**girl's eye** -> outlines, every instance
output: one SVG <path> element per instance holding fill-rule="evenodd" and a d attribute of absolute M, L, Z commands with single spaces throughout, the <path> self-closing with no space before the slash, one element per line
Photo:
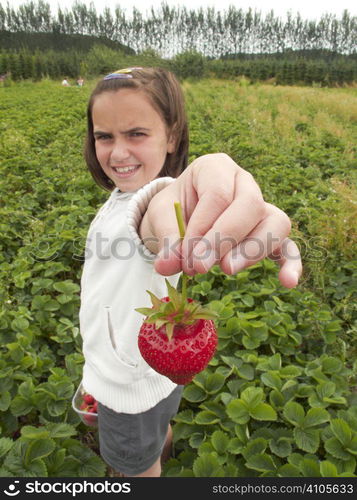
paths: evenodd
<path fill-rule="evenodd" d="M 110 135 L 106 134 L 102 134 L 104 135 L 96 135 L 95 138 L 96 141 L 101 141 L 105 140 L 110 139 Z"/>
<path fill-rule="evenodd" d="M 134 132 L 130 133 L 130 136 L 133 137 L 141 137 L 146 135 L 145 133 L 141 132 Z"/>

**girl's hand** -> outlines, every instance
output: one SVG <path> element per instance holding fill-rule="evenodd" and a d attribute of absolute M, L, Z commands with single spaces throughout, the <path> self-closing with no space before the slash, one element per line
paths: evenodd
<path fill-rule="evenodd" d="M 182 271 L 188 274 L 205 273 L 217 263 L 225 274 L 233 274 L 269 256 L 278 262 L 281 268 L 279 278 L 283 286 L 290 288 L 296 286 L 303 269 L 299 251 L 295 243 L 287 237 L 291 229 L 290 220 L 286 214 L 275 206 L 265 202 L 258 186 L 251 174 L 240 167 L 226 154 L 210 154 L 198 158 L 172 183 L 153 197 L 141 224 L 140 233 L 144 242 L 149 249 L 158 255 L 155 264 L 156 271 L 164 275 L 170 275 Z M 187 226 L 185 238 L 180 242 L 173 202 L 180 200 Z"/>

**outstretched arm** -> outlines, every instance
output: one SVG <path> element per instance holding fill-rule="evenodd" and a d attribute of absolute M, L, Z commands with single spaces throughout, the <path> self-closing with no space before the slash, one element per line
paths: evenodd
<path fill-rule="evenodd" d="M 302 271 L 300 253 L 295 243 L 288 238 L 291 228 L 290 218 L 278 208 L 264 201 L 260 190 L 252 175 L 240 167 L 227 154 L 209 154 L 201 157 L 194 161 L 177 179 L 154 196 L 150 202 L 139 229 L 141 238 L 149 249 L 156 254 L 155 269 L 163 275 L 170 275 L 182 271 L 190 275 L 206 272 L 217 263 L 226 274 L 233 274 L 269 256 L 278 262 L 281 268 L 279 278 L 283 286 L 290 288 L 296 286 Z M 173 202 L 180 201 L 187 225 L 185 238 L 180 243 Z"/>

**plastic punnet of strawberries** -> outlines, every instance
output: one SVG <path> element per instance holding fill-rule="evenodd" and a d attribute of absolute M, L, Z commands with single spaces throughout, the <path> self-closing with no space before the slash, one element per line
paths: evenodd
<path fill-rule="evenodd" d="M 142 356 L 149 365 L 157 372 L 168 377 L 174 382 L 181 385 L 189 384 L 196 374 L 205 369 L 215 352 L 218 341 L 215 325 L 213 320 L 217 318 L 217 314 L 199 303 L 187 297 L 187 275 L 182 274 L 182 293 L 180 293 L 166 280 L 168 296 L 160 299 L 148 290 L 152 304 L 152 308 L 139 308 L 135 310 L 146 316 L 138 334 L 138 346 Z M 182 239 L 184 235 L 184 224 L 180 205 L 175 203 L 176 215 Z"/>
<path fill-rule="evenodd" d="M 98 404 L 95 398 L 91 395 L 87 393 L 85 393 L 82 398 L 83 400 L 80 406 L 80 410 L 84 412 L 83 419 L 86 424 L 90 426 L 96 425 L 97 421 L 97 406 Z"/>

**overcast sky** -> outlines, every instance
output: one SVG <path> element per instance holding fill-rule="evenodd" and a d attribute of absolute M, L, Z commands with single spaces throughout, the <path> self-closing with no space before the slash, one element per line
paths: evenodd
<path fill-rule="evenodd" d="M 357 0 L 248 0 L 166 0 L 166 3 L 172 6 L 186 5 L 186 7 L 195 9 L 201 7 L 214 7 L 218 10 L 225 10 L 231 5 L 246 10 L 250 7 L 263 13 L 269 12 L 272 8 L 275 14 L 284 18 L 287 11 L 290 10 L 294 15 L 298 10 L 303 18 L 315 19 L 320 18 L 323 13 L 329 13 L 336 14 L 339 18 L 345 8 L 350 12 L 350 14 L 357 15 Z M 151 6 L 158 8 L 161 4 L 163 0 L 92 0 L 98 13 L 106 6 L 113 9 L 119 4 L 129 15 L 134 6 L 145 14 Z M 59 4 L 62 8 L 70 8 L 74 1 L 72 0 L 44 0 L 51 5 L 52 13 L 56 13 Z M 27 3 L 26 0 L 8 0 L 10 5 L 16 7 L 22 4 Z M 7 0 L 0 0 L 0 3 L 5 7 Z M 90 0 L 80 1 L 90 6 Z"/>

